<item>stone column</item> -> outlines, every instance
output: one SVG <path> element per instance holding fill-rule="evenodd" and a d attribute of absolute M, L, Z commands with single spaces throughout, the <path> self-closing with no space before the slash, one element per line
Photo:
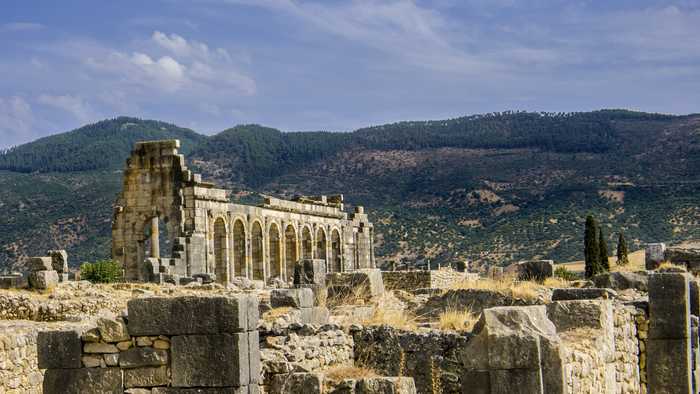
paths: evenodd
<path fill-rule="evenodd" d="M 149 235 L 150 237 L 149 241 L 150 251 L 149 257 L 154 258 L 160 258 L 159 247 L 159 238 L 158 217 L 154 217 L 151 221 L 150 231 Z"/>
<path fill-rule="evenodd" d="M 669 393 L 683 394 L 692 393 L 690 294 L 689 278 L 687 274 L 679 273 L 650 274 L 648 287 L 649 291 L 649 311 L 650 317 L 649 338 L 647 342 L 647 386 L 649 394 Z"/>
<path fill-rule="evenodd" d="M 391 261 L 391 271 L 394 272 L 396 271 L 396 261 Z"/>

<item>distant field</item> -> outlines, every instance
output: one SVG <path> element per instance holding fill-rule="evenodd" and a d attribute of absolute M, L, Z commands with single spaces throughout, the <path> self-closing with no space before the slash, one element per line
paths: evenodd
<path fill-rule="evenodd" d="M 630 267 L 636 267 L 640 269 L 644 269 L 645 261 L 645 250 L 639 250 L 628 255 L 630 262 Z M 554 265 L 555 270 L 558 267 L 563 266 L 574 273 L 583 272 L 585 268 L 585 261 L 576 261 L 572 262 L 564 263 Z M 613 271 L 616 267 L 617 257 L 610 257 L 610 264 Z"/>

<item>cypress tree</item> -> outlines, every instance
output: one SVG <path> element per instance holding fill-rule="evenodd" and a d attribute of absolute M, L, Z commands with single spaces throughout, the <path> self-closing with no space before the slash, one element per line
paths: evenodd
<path fill-rule="evenodd" d="M 587 216 L 584 244 L 585 264 L 585 274 L 587 279 L 591 278 L 600 272 L 600 254 L 596 237 L 597 229 L 593 216 Z"/>
<path fill-rule="evenodd" d="M 600 227 L 599 240 L 600 263 L 600 267 L 601 271 L 610 271 L 609 254 L 607 243 L 605 239 L 604 231 L 602 227 Z"/>
<path fill-rule="evenodd" d="M 627 265 L 629 262 L 628 255 L 628 251 L 625 239 L 623 233 L 620 233 L 618 242 L 617 251 L 617 265 Z"/>

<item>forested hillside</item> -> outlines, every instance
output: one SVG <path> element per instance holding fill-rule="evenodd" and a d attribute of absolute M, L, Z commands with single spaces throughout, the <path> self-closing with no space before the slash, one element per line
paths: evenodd
<path fill-rule="evenodd" d="M 700 238 L 697 227 L 700 185 L 700 115 L 674 116 L 618 110 L 606 110 L 583 113 L 547 113 L 505 112 L 434 121 L 409 121 L 360 129 L 351 133 L 307 132 L 286 133 L 258 125 L 239 125 L 209 138 L 170 124 L 124 117 L 100 122 L 63 134 L 47 137 L 0 154 L 0 209 L 0 272 L 21 268 L 27 256 L 39 255 L 52 248 L 68 248 L 74 267 L 86 260 L 109 257 L 111 206 L 120 186 L 124 159 L 137 141 L 178 138 L 188 166 L 219 187 L 250 191 L 237 202 L 251 203 L 262 202 L 261 194 L 287 196 L 343 193 L 348 205 L 364 205 L 376 227 L 376 255 L 383 261 L 402 259 L 448 263 L 465 258 L 480 264 L 506 264 L 526 258 L 551 258 L 558 262 L 582 259 L 584 218 L 591 214 L 605 227 L 612 254 L 619 232 L 623 230 L 632 252 L 650 242 L 668 241 L 677 242 Z"/>

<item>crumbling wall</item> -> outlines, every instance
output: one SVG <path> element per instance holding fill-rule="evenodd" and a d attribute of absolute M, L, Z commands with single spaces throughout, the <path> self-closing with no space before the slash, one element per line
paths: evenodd
<path fill-rule="evenodd" d="M 449 269 L 445 270 L 417 271 L 382 271 L 382 275 L 386 289 L 395 290 L 413 291 L 423 288 L 449 288 L 454 285 L 467 281 L 472 281 L 476 279 L 477 275 L 464 272 L 459 272 Z"/>

